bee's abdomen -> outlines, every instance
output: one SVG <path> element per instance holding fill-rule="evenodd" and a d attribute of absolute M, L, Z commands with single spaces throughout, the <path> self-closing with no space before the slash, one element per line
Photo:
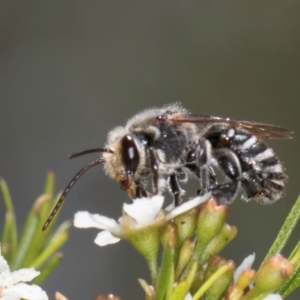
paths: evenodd
<path fill-rule="evenodd" d="M 242 176 L 241 180 L 243 188 L 246 192 L 248 199 L 254 199 L 266 203 L 271 203 L 281 198 L 287 177 L 284 171 L 282 164 L 272 149 L 264 142 L 255 136 L 245 132 L 236 131 L 230 140 L 231 148 L 238 156 L 240 160 L 242 169 Z"/>

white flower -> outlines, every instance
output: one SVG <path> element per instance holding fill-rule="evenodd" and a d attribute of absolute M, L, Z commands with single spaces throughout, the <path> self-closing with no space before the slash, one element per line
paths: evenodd
<path fill-rule="evenodd" d="M 74 218 L 74 226 L 80 228 L 89 228 L 94 227 L 103 230 L 97 236 L 94 242 L 100 246 L 105 246 L 109 244 L 117 243 L 121 238 L 125 237 L 127 232 L 159 223 L 165 222 L 201 204 L 210 198 L 210 194 L 207 194 L 202 197 L 197 197 L 184 203 L 177 207 L 171 205 L 164 211 L 162 208 L 164 201 L 164 197 L 160 195 L 157 195 L 151 198 L 141 198 L 133 200 L 133 203 L 129 204 L 123 204 L 123 216 L 118 221 L 118 222 L 113 219 L 97 214 L 91 214 L 85 211 L 77 212 Z"/>
<path fill-rule="evenodd" d="M 239 277 L 243 270 L 250 269 L 255 259 L 255 253 L 252 254 L 246 257 L 236 270 L 235 269 L 234 276 L 234 283 L 236 283 Z"/>
<path fill-rule="evenodd" d="M 167 220 L 173 219 L 174 218 L 181 214 L 194 208 L 198 206 L 206 201 L 211 197 L 211 193 L 206 193 L 205 195 L 196 197 L 194 199 L 187 201 L 176 207 L 175 207 L 174 203 L 173 203 L 165 209 L 168 213 L 166 216 Z"/>
<path fill-rule="evenodd" d="M 282 295 L 276 294 L 270 294 L 264 298 L 262 299 L 265 300 L 282 300 L 284 299 L 280 296 Z"/>
<path fill-rule="evenodd" d="M 40 274 L 40 272 L 35 270 L 32 268 L 24 268 L 17 271 L 11 272 L 7 262 L 4 258 L 0 252 L 0 300 L 18 300 L 22 299 L 33 300 L 47 300 L 48 298 L 47 294 L 40 287 L 36 285 L 29 285 L 23 282 L 31 281 L 34 278 Z"/>
<path fill-rule="evenodd" d="M 91 214 L 87 212 L 76 212 L 74 219 L 74 223 L 75 227 L 84 228 L 88 228 L 92 227 L 104 230 L 98 234 L 95 240 L 95 243 L 102 246 L 115 243 L 125 236 L 128 228 L 135 229 L 141 228 L 150 225 L 164 217 L 162 210 L 164 199 L 164 197 L 159 195 L 151 198 L 141 198 L 133 200 L 133 204 L 123 204 L 123 215 L 118 222 L 113 219 L 97 214 Z"/>

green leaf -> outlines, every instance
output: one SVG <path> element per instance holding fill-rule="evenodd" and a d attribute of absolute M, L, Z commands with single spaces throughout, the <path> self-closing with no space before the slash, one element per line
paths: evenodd
<path fill-rule="evenodd" d="M 56 253 L 49 261 L 45 267 L 41 270 L 41 274 L 33 280 L 33 283 L 39 285 L 43 282 L 44 282 L 47 277 L 54 271 L 59 264 L 63 256 L 62 253 Z"/>
<path fill-rule="evenodd" d="M 49 194 L 53 198 L 55 186 L 55 176 L 53 172 L 51 171 L 50 170 L 47 174 L 46 179 L 44 190 L 44 194 Z"/>
<path fill-rule="evenodd" d="M 60 191 L 49 203 L 48 209 L 47 213 L 45 208 L 45 214 L 44 214 L 40 224 L 40 231 L 43 226 L 45 222 L 56 205 L 62 193 Z M 45 239 L 48 237 L 52 230 L 52 229 L 55 225 L 57 219 L 59 215 L 61 210 L 58 210 L 50 223 L 45 231 L 44 232 L 43 230 Z M 63 204 L 62 205 L 63 207 Z"/>
<path fill-rule="evenodd" d="M 49 244 L 47 246 L 42 252 L 42 253 L 37 256 L 35 260 L 31 263 L 30 262 L 30 266 L 35 268 L 36 269 L 40 268 L 53 254 L 56 251 L 67 241 L 68 237 L 68 231 L 71 225 L 70 221 L 65 221 L 67 222 L 62 223 L 54 235 L 50 240 Z"/>
<path fill-rule="evenodd" d="M 299 220 L 300 214 L 300 196 L 299 196 L 286 219 L 277 236 L 262 263 L 261 266 L 272 256 L 277 253 L 280 253 L 286 244 L 290 237 L 295 227 Z"/>
<path fill-rule="evenodd" d="M 47 194 L 49 195 L 44 195 L 40 197 L 40 201 L 36 202 L 35 209 L 35 217 L 31 220 L 30 229 L 28 238 L 27 242 L 31 241 L 30 242 L 27 248 L 26 255 L 22 260 L 21 267 L 27 267 L 32 264 L 32 263 L 40 253 L 44 247 L 50 231 L 47 233 L 44 231 L 42 231 L 42 226 L 48 214 L 49 208 L 49 203 L 51 200 L 51 195 Z M 28 217 L 30 218 L 33 216 L 31 215 Z"/>
<path fill-rule="evenodd" d="M 17 248 L 17 230 L 16 221 L 13 204 L 12 201 L 6 182 L 2 179 L 0 179 L 0 187 L 2 194 L 6 210 L 5 221 L 3 229 L 1 242 L 3 250 L 2 253 L 9 261 L 14 258 Z"/>
<path fill-rule="evenodd" d="M 32 258 L 27 258 L 27 253 L 29 253 L 36 231 L 41 230 L 38 226 L 39 222 L 38 212 L 42 203 L 50 200 L 49 195 L 44 194 L 39 197 L 35 202 L 28 214 L 20 237 L 20 241 L 17 248 L 17 252 L 11 264 L 11 269 L 14 270 L 18 269 L 22 266 L 24 267 L 28 266 L 29 262 L 26 265 L 26 261 L 32 260 Z"/>
<path fill-rule="evenodd" d="M 281 294 L 284 298 L 294 291 L 294 290 L 300 286 L 300 264 L 299 266 L 298 264 L 293 273 L 289 278 L 277 291 L 277 292 Z"/>
<path fill-rule="evenodd" d="M 50 197 L 48 198 L 53 199 L 54 195 L 55 183 L 55 177 L 54 173 L 50 171 L 50 172 L 47 173 L 46 178 L 44 190 L 44 194 L 50 195 L 48 196 Z M 51 203 L 51 201 L 48 202 L 43 205 L 45 205 L 43 209 L 44 209 L 46 214 L 49 215 Z"/>
<path fill-rule="evenodd" d="M 289 258 L 289 262 L 290 260 L 295 266 L 295 264 L 299 264 L 300 262 L 300 241 L 299 241 L 296 246 L 293 250 Z"/>

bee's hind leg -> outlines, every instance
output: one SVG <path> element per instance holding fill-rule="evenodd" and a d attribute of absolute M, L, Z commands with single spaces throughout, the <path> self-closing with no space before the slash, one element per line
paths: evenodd
<path fill-rule="evenodd" d="M 198 192 L 199 195 L 203 195 L 210 191 L 214 199 L 220 203 L 224 204 L 228 204 L 232 202 L 235 198 L 240 187 L 241 183 L 240 181 L 241 177 L 241 168 L 239 160 L 235 153 L 227 148 L 213 148 L 211 144 L 208 140 L 200 140 L 196 149 L 197 153 L 197 161 L 199 169 L 200 190 Z M 214 159 L 218 165 L 230 180 L 230 181 L 218 185 L 212 166 Z"/>
<path fill-rule="evenodd" d="M 220 203 L 225 204 L 229 204 L 233 202 L 238 192 L 241 185 L 241 168 L 239 160 L 235 153 L 230 150 L 226 148 L 213 149 L 213 156 L 217 161 L 219 166 L 225 174 L 230 180 L 230 181 L 222 184 L 218 184 L 210 188 L 213 197 Z"/>
<path fill-rule="evenodd" d="M 240 187 L 240 182 L 238 181 L 231 181 L 231 182 L 220 184 L 219 185 L 212 188 L 211 189 L 212 196 L 218 203 L 227 205 L 228 204 L 232 203 L 234 200 Z"/>

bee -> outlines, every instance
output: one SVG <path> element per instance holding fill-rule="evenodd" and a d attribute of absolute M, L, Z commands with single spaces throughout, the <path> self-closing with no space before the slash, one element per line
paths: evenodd
<path fill-rule="evenodd" d="M 273 203 L 282 197 L 284 187 L 287 177 L 281 162 L 272 149 L 265 144 L 264 139 L 292 139 L 292 132 L 278 126 L 254 122 L 242 121 L 219 117 L 192 114 L 178 103 L 173 103 L 160 108 L 150 108 L 139 113 L 129 119 L 125 126 L 119 126 L 109 132 L 105 148 L 95 148 L 76 153 L 68 157 L 72 158 L 91 153 L 101 153 L 101 157 L 88 164 L 77 173 L 66 187 L 56 205 L 44 225 L 44 231 L 51 221 L 75 182 L 88 170 L 96 165 L 103 164 L 106 174 L 120 185 L 121 189 L 127 192 L 131 199 L 161 194 L 167 189 L 173 195 L 175 205 L 180 205 L 184 191 L 179 184 L 184 183 L 192 176 L 199 180 L 199 196 L 211 191 L 211 196 L 220 203 L 227 204 L 232 203 L 241 189 L 244 191 L 243 199 L 247 201 L 252 199 L 260 203 L 269 204 Z M 215 170 L 219 168 L 224 175 L 224 181 L 218 182 Z M 146 188 L 147 177 L 151 177 L 152 187 L 151 195 Z"/>

